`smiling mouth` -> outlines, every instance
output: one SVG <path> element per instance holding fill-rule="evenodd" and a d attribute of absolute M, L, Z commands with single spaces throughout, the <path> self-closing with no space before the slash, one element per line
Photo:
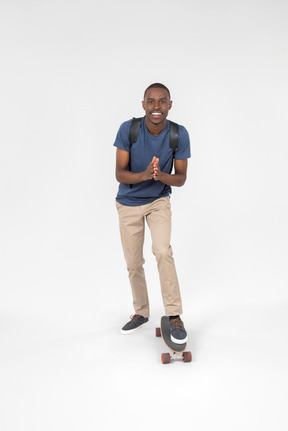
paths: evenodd
<path fill-rule="evenodd" d="M 162 113 L 156 112 L 152 112 L 151 115 L 156 118 L 160 118 L 158 117 L 162 116 Z"/>

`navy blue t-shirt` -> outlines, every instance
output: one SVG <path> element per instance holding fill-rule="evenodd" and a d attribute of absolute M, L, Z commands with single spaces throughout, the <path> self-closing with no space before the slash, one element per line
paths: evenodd
<path fill-rule="evenodd" d="M 169 145 L 169 120 L 166 121 L 166 125 L 162 132 L 154 137 L 149 131 L 145 123 L 145 115 L 142 119 L 137 142 L 131 146 L 130 159 L 130 170 L 133 172 L 143 172 L 151 162 L 154 156 L 159 158 L 159 165 L 162 172 L 170 173 L 173 157 L 173 152 Z M 120 183 L 118 193 L 116 199 L 120 204 L 128 206 L 137 206 L 146 204 L 163 197 L 169 196 L 172 192 L 171 187 L 164 184 L 162 182 L 151 179 L 139 183 L 133 184 L 132 188 L 127 184 Z M 186 159 L 191 157 L 189 135 L 185 127 L 179 125 L 179 144 L 175 154 L 175 159 L 178 160 Z M 128 152 L 130 151 L 129 135 L 132 119 L 123 123 L 120 127 L 113 145 Z"/>

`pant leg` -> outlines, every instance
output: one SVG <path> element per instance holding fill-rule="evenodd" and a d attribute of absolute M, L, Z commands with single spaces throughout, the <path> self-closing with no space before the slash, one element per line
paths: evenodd
<path fill-rule="evenodd" d="M 145 219 L 139 207 L 132 207 L 126 206 L 116 203 L 119 217 L 119 224 L 121 240 L 125 259 L 126 261 L 129 278 L 132 291 L 134 309 L 136 314 L 140 314 L 144 317 L 149 317 L 149 302 L 145 275 L 143 266 L 145 262 L 143 255 L 143 250 L 145 227 Z"/>
<path fill-rule="evenodd" d="M 150 229 L 152 240 L 152 250 L 156 258 L 158 269 L 161 287 L 162 296 L 165 309 L 165 314 L 168 316 L 182 314 L 182 303 L 180 291 L 173 255 L 172 248 L 170 243 L 171 237 L 171 209 L 169 196 L 155 201 L 147 207 L 147 212 L 146 217 L 148 225 Z"/>

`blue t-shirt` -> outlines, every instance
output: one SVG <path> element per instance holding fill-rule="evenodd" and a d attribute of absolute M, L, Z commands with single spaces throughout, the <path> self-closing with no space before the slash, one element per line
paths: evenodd
<path fill-rule="evenodd" d="M 173 159 L 173 151 L 169 146 L 169 120 L 166 121 L 166 126 L 159 135 L 153 136 L 149 131 L 145 123 L 145 115 L 142 119 L 137 142 L 132 145 L 130 150 L 129 135 L 132 119 L 123 123 L 120 127 L 113 145 L 128 152 L 130 151 L 130 170 L 135 173 L 144 171 L 152 160 L 154 156 L 159 158 L 159 165 L 162 172 L 170 173 Z M 163 197 L 169 196 L 172 192 L 171 187 L 164 184 L 162 182 L 152 179 L 131 185 L 120 183 L 118 193 L 116 199 L 120 204 L 128 206 L 137 206 L 146 204 Z M 191 157 L 189 135 L 185 127 L 179 125 L 179 144 L 175 154 L 175 159 L 178 160 L 186 159 Z"/>

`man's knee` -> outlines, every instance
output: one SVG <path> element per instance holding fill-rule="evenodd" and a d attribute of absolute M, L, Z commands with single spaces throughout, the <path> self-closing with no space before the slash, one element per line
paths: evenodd
<path fill-rule="evenodd" d="M 145 262 L 144 258 L 143 257 L 139 258 L 134 258 L 136 257 L 129 259 L 129 261 L 127 261 L 127 269 L 130 274 L 135 273 L 136 273 L 140 270 L 141 270 Z"/>
<path fill-rule="evenodd" d="M 153 248 L 152 250 L 157 260 L 157 261 L 162 260 L 164 260 L 168 258 L 171 258 L 173 254 L 171 245 L 167 246 L 163 246 L 158 248 Z"/>

